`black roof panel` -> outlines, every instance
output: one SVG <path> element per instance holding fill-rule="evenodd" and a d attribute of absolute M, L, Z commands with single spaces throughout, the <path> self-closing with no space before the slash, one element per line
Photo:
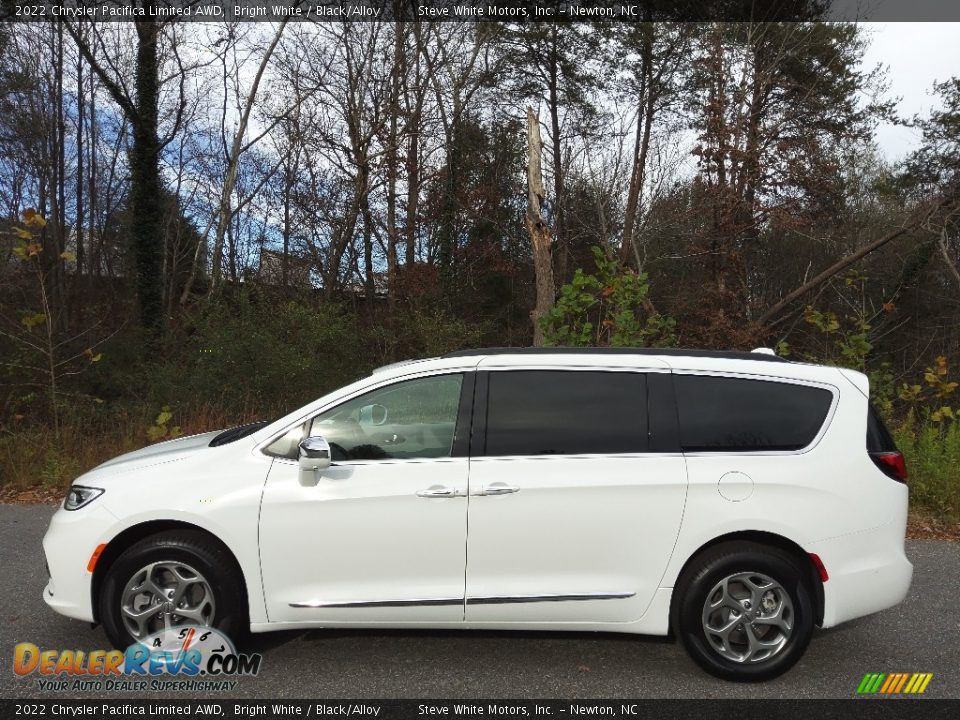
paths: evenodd
<path fill-rule="evenodd" d="M 791 362 L 785 358 L 768 354 L 744 351 L 717 351 L 698 349 L 664 348 L 593 347 L 494 347 L 491 348 L 465 349 L 449 353 L 443 356 L 447 358 L 486 355 L 507 355 L 512 354 L 525 355 L 548 354 L 598 354 L 653 355 L 676 357 L 693 357 L 778 362 Z"/>

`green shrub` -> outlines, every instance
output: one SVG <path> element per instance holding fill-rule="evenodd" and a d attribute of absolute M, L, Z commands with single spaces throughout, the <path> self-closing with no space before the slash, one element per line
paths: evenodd
<path fill-rule="evenodd" d="M 960 520 L 960 425 L 956 421 L 940 422 L 917 418 L 913 413 L 909 413 L 906 420 L 894 430 L 895 439 L 907 462 L 911 500 L 913 506 L 932 511 L 946 520 Z"/>
<path fill-rule="evenodd" d="M 190 397 L 199 397 L 224 407 L 241 409 L 252 403 L 271 411 L 294 407 L 355 379 L 372 368 L 376 360 L 364 356 L 362 334 L 350 317 L 336 306 L 326 305 L 315 308 L 294 302 L 278 305 L 241 302 L 232 307 L 221 306 L 201 317 L 184 347 L 182 362 L 166 366 L 178 376 L 169 380 L 174 387 L 182 377 Z M 166 393 L 162 400 L 171 404 L 179 404 L 176 394 Z"/>
<path fill-rule="evenodd" d="M 593 247 L 596 273 L 588 274 L 578 267 L 572 281 L 561 288 L 554 307 L 541 321 L 545 344 L 553 346 L 576 346 L 666 347 L 675 344 L 675 321 L 654 311 L 648 299 L 649 285 L 647 275 L 622 266 L 600 247 Z"/>
<path fill-rule="evenodd" d="M 374 328 L 373 333 L 380 338 L 385 348 L 390 350 L 384 354 L 385 362 L 391 362 L 397 360 L 440 356 L 454 350 L 477 347 L 480 343 L 483 329 L 439 309 L 412 309 L 406 312 L 399 313 L 392 327 L 384 327 Z"/>

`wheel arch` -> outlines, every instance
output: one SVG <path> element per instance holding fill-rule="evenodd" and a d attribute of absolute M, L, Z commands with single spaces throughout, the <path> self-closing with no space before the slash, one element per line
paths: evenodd
<path fill-rule="evenodd" d="M 151 520 L 141 522 L 124 529 L 110 540 L 98 558 L 92 575 L 91 586 L 91 603 L 94 623 L 99 623 L 99 595 L 103 582 L 111 567 L 124 551 L 138 542 L 153 535 L 170 530 L 188 530 L 201 533 L 219 546 L 233 562 L 233 568 L 242 586 L 244 598 L 248 614 L 250 600 L 247 580 L 237 557 L 230 547 L 220 538 L 209 530 L 196 524 L 177 520 Z"/>
<path fill-rule="evenodd" d="M 693 562 L 706 551 L 721 543 L 732 541 L 746 541 L 777 548 L 787 553 L 796 559 L 800 567 L 807 569 L 807 579 L 813 592 L 815 608 L 815 625 L 822 626 L 824 616 L 824 588 L 817 569 L 809 554 L 796 542 L 782 535 L 766 531 L 751 530 L 733 532 L 718 536 L 706 542 L 689 555 L 674 580 L 674 587 Z M 673 628 L 678 599 L 675 591 L 671 597 L 670 620 L 671 632 Z"/>

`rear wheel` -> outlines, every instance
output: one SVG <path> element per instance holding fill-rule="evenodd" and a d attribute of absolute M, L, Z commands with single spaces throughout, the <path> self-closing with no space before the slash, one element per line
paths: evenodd
<path fill-rule="evenodd" d="M 115 647 L 122 649 L 155 633 L 186 625 L 217 628 L 236 641 L 246 629 L 247 617 L 244 592 L 234 560 L 219 544 L 200 531 L 167 531 L 143 539 L 122 553 L 110 568 L 104 580 L 99 599 L 99 615 L 108 637 Z"/>
<path fill-rule="evenodd" d="M 753 543 L 731 542 L 717 545 L 695 559 L 677 584 L 674 611 L 674 626 L 692 659 L 711 674 L 725 679 L 743 681 L 760 681 L 778 676 L 793 666 L 805 651 L 813 632 L 813 609 L 812 596 L 806 575 L 791 555 L 776 548 Z"/>

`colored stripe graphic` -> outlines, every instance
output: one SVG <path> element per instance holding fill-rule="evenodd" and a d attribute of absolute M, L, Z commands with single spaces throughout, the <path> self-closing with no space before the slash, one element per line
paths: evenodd
<path fill-rule="evenodd" d="M 857 688 L 857 694 L 923 694 L 933 677 L 932 673 L 866 673 Z"/>
<path fill-rule="evenodd" d="M 866 673 L 857 690 L 858 694 L 872 694 L 876 692 L 885 676 L 884 674 L 878 673 Z"/>
<path fill-rule="evenodd" d="M 891 673 L 887 678 L 880 690 L 880 693 L 887 693 L 893 685 L 895 685 L 896 681 L 899 677 L 899 675 L 895 673 Z"/>

